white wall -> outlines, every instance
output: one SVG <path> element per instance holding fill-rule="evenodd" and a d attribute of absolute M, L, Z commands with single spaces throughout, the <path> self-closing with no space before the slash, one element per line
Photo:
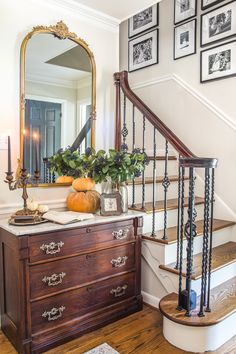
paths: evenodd
<path fill-rule="evenodd" d="M 226 205 L 221 203 L 220 207 L 225 209 L 224 214 L 231 218 L 236 218 L 236 190 L 235 186 L 236 172 L 235 154 L 236 150 L 236 116 L 235 93 L 236 77 L 202 84 L 200 80 L 200 5 L 201 1 L 198 1 L 197 34 L 197 54 L 174 61 L 173 56 L 173 19 L 174 9 L 173 0 L 163 0 L 160 4 L 160 27 L 159 64 L 129 74 L 129 80 L 132 86 L 136 87 L 136 92 L 153 110 L 183 141 L 196 155 L 208 157 L 219 157 L 219 165 L 216 175 L 216 193 Z M 126 20 L 120 26 L 120 70 L 128 70 L 128 24 Z M 217 210 L 218 213 L 222 215 L 222 210 Z"/>
<path fill-rule="evenodd" d="M 13 166 L 16 167 L 16 160 L 19 155 L 19 72 L 20 46 L 23 39 L 33 26 L 40 25 L 52 25 L 61 20 L 65 22 L 71 31 L 77 33 L 78 36 L 86 40 L 94 54 L 97 66 L 97 128 L 96 132 L 97 140 L 97 147 L 107 148 L 113 145 L 114 113 L 114 101 L 115 93 L 113 83 L 113 74 L 118 68 L 118 31 L 112 23 L 108 24 L 102 19 L 97 20 L 85 15 L 81 15 L 73 9 L 68 9 L 55 5 L 56 3 L 52 1 L 20 0 L 2 0 L 0 6 L 0 40 L 1 44 L 0 67 L 0 93 L 1 97 L 0 110 L 0 133 L 5 133 L 10 131 L 12 136 L 12 154 Z M 20 195 L 22 191 L 9 192 L 7 185 L 3 182 L 7 165 L 7 152 L 0 149 L 0 213 L 6 212 L 10 206 L 21 203 Z M 53 188 L 51 189 L 31 189 L 29 192 L 30 196 L 40 200 L 48 201 L 63 200 L 68 192 L 67 188 Z"/>

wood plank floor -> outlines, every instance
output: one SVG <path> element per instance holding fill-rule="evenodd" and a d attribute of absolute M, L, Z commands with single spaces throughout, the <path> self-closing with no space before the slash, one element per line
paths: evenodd
<path fill-rule="evenodd" d="M 121 354 L 190 354 L 189 352 L 183 351 L 172 346 L 165 340 L 162 334 L 162 322 L 161 315 L 159 311 L 147 306 L 144 306 L 144 310 L 97 330 L 47 352 L 47 354 L 81 354 L 105 342 L 114 348 Z M 209 352 L 209 354 L 236 354 L 236 337 L 235 337 L 218 350 L 213 352 Z M 16 352 L 4 335 L 0 331 L 0 354 L 16 354 Z"/>

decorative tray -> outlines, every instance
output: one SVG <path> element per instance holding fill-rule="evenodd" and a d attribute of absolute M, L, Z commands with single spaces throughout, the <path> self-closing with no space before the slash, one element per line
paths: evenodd
<path fill-rule="evenodd" d="M 20 226 L 27 226 L 40 224 L 45 223 L 50 221 L 47 220 L 43 220 L 45 219 L 39 220 L 32 220 L 30 223 L 29 221 L 23 222 L 17 222 L 13 219 L 9 219 L 9 225 Z"/>

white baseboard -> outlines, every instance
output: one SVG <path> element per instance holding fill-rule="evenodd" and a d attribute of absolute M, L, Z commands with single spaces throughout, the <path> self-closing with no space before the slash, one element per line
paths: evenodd
<path fill-rule="evenodd" d="M 154 307 L 158 309 L 159 309 L 159 305 L 160 299 L 146 292 L 142 291 L 141 293 L 142 293 L 144 303 L 145 303 Z"/>

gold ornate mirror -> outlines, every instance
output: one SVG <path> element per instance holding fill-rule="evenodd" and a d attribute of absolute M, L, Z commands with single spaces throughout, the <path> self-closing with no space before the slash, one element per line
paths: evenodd
<path fill-rule="evenodd" d="M 68 185 L 67 183 L 61 184 L 55 183 L 57 177 L 50 171 L 48 159 L 59 150 L 72 146 L 83 152 L 88 146 L 95 147 L 96 92 L 96 68 L 93 54 L 85 41 L 69 31 L 66 25 L 62 21 L 53 26 L 46 27 L 42 26 L 34 27 L 32 31 L 28 33 L 21 45 L 21 67 L 20 90 L 21 99 L 20 116 L 20 155 L 25 164 L 27 170 L 32 176 L 37 166 L 40 171 L 40 181 L 39 186 L 56 186 Z"/>

